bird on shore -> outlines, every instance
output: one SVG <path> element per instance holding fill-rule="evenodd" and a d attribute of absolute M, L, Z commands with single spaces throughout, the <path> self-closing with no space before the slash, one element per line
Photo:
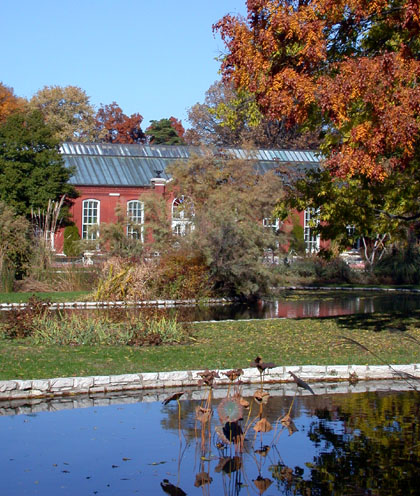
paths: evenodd
<path fill-rule="evenodd" d="M 293 372 L 289 371 L 289 373 L 292 377 L 294 381 L 295 383 L 296 381 L 297 386 L 307 390 L 313 394 L 314 396 L 315 394 L 311 387 L 304 381 L 295 374 Z"/>

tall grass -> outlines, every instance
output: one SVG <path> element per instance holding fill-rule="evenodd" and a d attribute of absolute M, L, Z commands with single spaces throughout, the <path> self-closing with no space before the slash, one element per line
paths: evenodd
<path fill-rule="evenodd" d="M 44 308 L 44 312 L 32 310 L 30 316 L 27 310 L 22 310 L 11 313 L 9 320 L 0 324 L 0 335 L 8 339 L 28 337 L 34 345 L 125 345 L 136 346 L 170 344 L 178 344 L 186 342 L 190 339 L 190 333 L 188 325 L 180 323 L 174 318 L 150 317 L 129 321 L 115 322 L 105 317 L 88 317 L 77 313 L 52 315 Z"/>

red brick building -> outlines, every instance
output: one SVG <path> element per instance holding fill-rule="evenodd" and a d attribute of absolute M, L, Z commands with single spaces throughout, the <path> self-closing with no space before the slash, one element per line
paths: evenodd
<path fill-rule="evenodd" d="M 96 239 L 98 232 L 96 226 L 103 222 L 107 223 L 116 221 L 115 210 L 118 204 L 134 224 L 142 224 L 144 220 L 144 208 L 139 196 L 143 193 L 165 195 L 167 181 L 171 179 L 166 173 L 167 165 L 178 160 L 187 160 L 193 152 L 196 156 L 203 153 L 200 148 L 184 146 L 169 146 L 105 144 L 63 143 L 61 150 L 66 167 L 74 169 L 74 173 L 70 180 L 80 194 L 71 208 L 72 218 L 78 229 L 82 239 Z M 258 150 L 252 152 L 236 149 L 229 149 L 224 152 L 242 159 L 247 158 L 254 160 L 259 174 L 289 163 L 295 167 L 312 168 L 320 165 L 314 151 Z M 177 208 L 177 200 L 170 196 L 168 200 L 172 218 L 173 230 L 179 234 L 184 234 L 188 221 L 183 218 L 182 209 Z M 298 214 L 303 227 L 308 251 L 317 251 L 320 246 L 319 237 L 312 236 L 309 224 L 310 212 L 306 211 Z M 58 254 L 63 250 L 63 234 L 61 230 L 56 236 L 55 245 Z M 127 236 L 137 236 L 141 234 L 127 227 Z"/>

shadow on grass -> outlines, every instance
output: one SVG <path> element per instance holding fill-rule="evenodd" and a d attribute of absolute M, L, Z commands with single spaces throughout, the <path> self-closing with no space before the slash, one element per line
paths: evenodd
<path fill-rule="evenodd" d="M 344 329 L 353 330 L 358 329 L 376 332 L 389 332 L 394 333 L 407 331 L 410 326 L 420 327 L 420 309 L 410 311 L 400 312 L 397 311 L 367 314 L 356 314 L 343 316 L 336 318 L 336 321 L 339 326 Z"/>

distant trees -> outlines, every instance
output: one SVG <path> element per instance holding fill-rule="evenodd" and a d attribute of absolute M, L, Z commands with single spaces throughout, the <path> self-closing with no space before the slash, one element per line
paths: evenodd
<path fill-rule="evenodd" d="M 206 92 L 204 103 L 197 103 L 188 110 L 188 120 L 191 126 L 186 132 L 184 140 L 193 145 L 208 144 L 225 147 L 234 146 L 241 146 L 245 143 L 251 143 L 260 148 L 307 149 L 317 149 L 319 145 L 319 131 L 304 131 L 297 126 L 287 127 L 285 122 L 281 119 L 272 119 L 264 117 L 259 110 L 254 97 L 249 93 L 242 91 L 235 91 L 233 85 L 225 81 L 217 81 Z"/>
<path fill-rule="evenodd" d="M 98 137 L 95 118 L 95 109 L 90 103 L 89 98 L 85 91 L 78 87 L 69 85 L 65 87 L 57 86 L 46 86 L 35 94 L 32 98 L 29 103 L 30 108 L 41 112 L 46 122 L 52 130 L 54 136 L 59 142 L 70 141 L 76 141 L 83 142 L 96 141 Z"/>
<path fill-rule="evenodd" d="M 25 99 L 17 97 L 14 93 L 13 89 L 7 86 L 0 82 L 0 125 L 12 114 L 19 111 L 23 111 L 25 104 Z"/>
<path fill-rule="evenodd" d="M 181 145 L 185 144 L 183 137 L 183 128 L 180 122 L 173 117 L 169 118 L 165 118 L 158 120 L 152 120 L 151 125 L 147 128 L 145 133 L 148 137 L 150 143 L 156 145 L 160 144 L 173 145 Z"/>
<path fill-rule="evenodd" d="M 96 115 L 96 128 L 99 140 L 111 143 L 145 143 L 146 137 L 141 128 L 143 117 L 138 113 L 127 116 L 117 104 L 115 101 L 110 104 L 101 106 Z"/>

